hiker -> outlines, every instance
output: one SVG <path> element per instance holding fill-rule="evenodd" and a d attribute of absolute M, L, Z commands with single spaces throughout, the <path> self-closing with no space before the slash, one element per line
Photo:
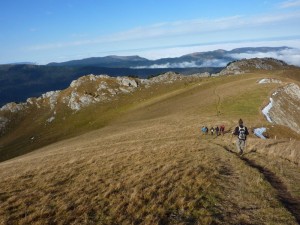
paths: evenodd
<path fill-rule="evenodd" d="M 214 127 L 211 127 L 210 130 L 212 136 L 214 133 Z"/>
<path fill-rule="evenodd" d="M 216 136 L 220 135 L 219 134 L 219 130 L 220 130 L 218 126 L 217 125 L 215 129 L 216 133 Z"/>
<path fill-rule="evenodd" d="M 209 127 L 205 126 L 205 132 L 206 136 L 208 133 L 208 128 Z"/>
<path fill-rule="evenodd" d="M 244 151 L 246 144 L 246 139 L 249 134 L 247 127 L 244 126 L 243 123 L 242 119 L 239 119 L 238 124 L 239 122 L 239 126 L 236 127 L 233 133 L 234 136 L 235 134 L 238 138 L 237 142 L 236 143 L 238 151 L 239 154 L 242 155 Z"/>
<path fill-rule="evenodd" d="M 226 126 L 222 125 L 220 127 L 220 135 L 221 133 L 223 137 L 225 132 L 225 127 Z"/>
<path fill-rule="evenodd" d="M 201 130 L 203 135 L 207 132 L 206 131 L 205 126 L 202 126 Z"/>

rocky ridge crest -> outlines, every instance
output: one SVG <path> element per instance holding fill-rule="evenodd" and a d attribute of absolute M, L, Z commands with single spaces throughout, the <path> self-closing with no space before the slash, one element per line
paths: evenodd
<path fill-rule="evenodd" d="M 278 69 L 278 68 L 283 69 L 288 67 L 289 65 L 283 61 L 272 58 L 254 58 L 252 59 L 243 59 L 238 61 L 234 61 L 228 64 L 227 67 L 218 74 L 216 75 L 237 75 L 246 73 L 250 72 L 254 70 L 263 70 L 270 71 Z"/>
<path fill-rule="evenodd" d="M 179 80 L 190 80 L 205 76 L 210 76 L 207 73 L 190 76 L 186 76 L 170 72 L 169 72 L 162 75 L 157 76 L 150 79 L 143 79 L 127 77 L 111 77 L 107 75 L 94 75 L 92 74 L 83 76 L 76 80 L 73 80 L 68 88 L 64 90 L 51 91 L 43 94 L 37 98 L 28 98 L 26 102 L 20 103 L 16 103 L 12 102 L 5 105 L 0 109 L 0 134 L 4 132 L 7 125 L 11 120 L 11 118 L 19 113 L 24 114 L 30 109 L 50 111 L 52 115 L 45 122 L 50 123 L 55 120 L 58 106 L 63 106 L 69 108 L 74 114 L 80 110 L 93 104 L 99 104 L 112 101 L 117 99 L 122 95 L 126 95 L 143 88 L 149 88 L 153 85 L 158 84 L 171 84 Z"/>

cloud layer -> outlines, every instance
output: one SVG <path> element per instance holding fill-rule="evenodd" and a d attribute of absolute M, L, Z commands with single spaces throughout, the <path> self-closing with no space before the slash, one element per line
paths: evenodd
<path fill-rule="evenodd" d="M 274 52 L 269 52 L 265 53 L 259 52 L 252 52 L 237 54 L 230 54 L 230 56 L 236 59 L 242 59 L 247 58 L 245 59 L 254 58 L 260 58 L 269 57 L 285 61 L 287 63 L 293 65 L 300 66 L 300 49 L 296 49 L 295 48 L 291 49 L 288 49 L 280 51 Z"/>
<path fill-rule="evenodd" d="M 192 61 L 186 61 L 175 63 L 171 63 L 159 64 L 155 63 L 149 66 L 145 66 L 133 67 L 135 69 L 142 69 L 149 68 L 147 69 L 160 68 L 179 68 L 202 67 L 225 67 L 230 61 L 243 59 L 258 58 L 273 58 L 278 59 L 284 61 L 289 64 L 292 65 L 300 66 L 300 49 L 294 48 L 288 48 L 288 49 L 277 51 L 265 52 L 249 51 L 244 53 L 226 54 L 223 57 L 227 59 L 220 59 L 216 58 L 216 59 L 201 60 L 201 62 L 196 60 Z M 232 58 L 232 60 L 228 60 L 228 58 Z"/>

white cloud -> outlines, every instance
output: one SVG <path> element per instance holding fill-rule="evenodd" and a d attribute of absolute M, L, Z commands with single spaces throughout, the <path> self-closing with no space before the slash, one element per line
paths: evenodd
<path fill-rule="evenodd" d="M 193 62 L 188 62 L 174 63 L 158 64 L 154 64 L 149 66 L 145 66 L 131 67 L 134 69 L 142 69 L 149 68 L 147 69 L 164 68 L 182 68 L 195 67 L 199 67 L 199 65 L 197 65 L 195 61 L 191 61 Z"/>
<path fill-rule="evenodd" d="M 300 0 L 288 0 L 290 1 L 285 1 L 279 4 L 280 9 L 281 8 L 285 8 L 298 7 L 300 6 Z"/>
<path fill-rule="evenodd" d="M 196 61 L 176 63 L 157 64 L 155 64 L 148 66 L 144 66 L 132 67 L 132 69 L 143 69 L 148 68 L 146 69 L 163 68 L 182 68 L 201 67 L 225 67 L 228 62 L 229 61 L 226 61 L 218 59 L 210 59 L 212 60 L 207 60 L 201 64 L 197 64 L 197 62 Z"/>
<path fill-rule="evenodd" d="M 131 41 L 141 40 L 144 47 L 149 47 L 144 44 L 147 41 L 152 43 L 156 40 L 171 37 L 174 41 L 179 37 L 197 37 L 201 40 L 204 40 L 206 36 L 217 38 L 221 32 L 228 32 L 229 37 L 229 31 L 257 27 L 262 27 L 283 21 L 300 20 L 300 13 L 294 12 L 295 13 L 260 15 L 249 17 L 238 15 L 230 17 L 211 19 L 198 19 L 181 21 L 165 22 L 142 27 L 137 27 L 126 31 L 93 38 L 94 39 L 84 39 L 76 41 L 69 41 L 57 43 L 52 43 L 29 46 L 26 50 L 36 51 L 81 46 L 112 43 L 118 43 L 118 46 L 128 46 L 128 42 Z"/>
<path fill-rule="evenodd" d="M 217 59 L 213 59 L 211 60 L 207 60 L 203 63 L 202 63 L 200 67 L 225 67 L 228 63 L 228 61 Z"/>

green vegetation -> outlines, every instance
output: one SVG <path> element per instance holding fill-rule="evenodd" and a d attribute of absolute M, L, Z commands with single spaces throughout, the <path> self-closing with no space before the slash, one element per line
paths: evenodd
<path fill-rule="evenodd" d="M 6 153 L 27 151 L 31 153 L 12 160 L 0 163 L 0 224 L 53 224 L 57 223 L 74 224 L 276 224 L 297 224 L 299 217 L 293 209 L 297 208 L 300 183 L 300 172 L 299 168 L 300 156 L 296 148 L 299 144 L 299 140 L 287 140 L 278 134 L 278 139 L 264 141 L 250 135 L 245 154 L 241 157 L 235 154 L 234 140 L 229 132 L 222 136 L 201 135 L 200 126 L 225 124 L 226 131 L 235 126 L 240 116 L 247 125 L 266 123 L 259 110 L 277 84 L 261 86 L 256 81 L 269 75 L 257 73 L 238 76 L 199 79 L 191 82 L 179 81 L 169 84 L 156 84 L 147 89 L 142 89 L 130 94 L 122 96 L 109 104 L 96 104 L 76 112 L 62 106 L 57 110 L 56 119 L 45 126 L 45 120 L 52 114 L 34 115 L 23 119 L 18 129 L 1 139 L 3 146 L 0 153 Z M 35 142 L 29 143 L 28 139 L 33 133 L 38 134 Z M 289 209 L 285 204 L 293 200 L 296 207 Z M 28 126 L 37 118 L 36 126 Z M 276 186 L 276 181 L 284 186 Z"/>

